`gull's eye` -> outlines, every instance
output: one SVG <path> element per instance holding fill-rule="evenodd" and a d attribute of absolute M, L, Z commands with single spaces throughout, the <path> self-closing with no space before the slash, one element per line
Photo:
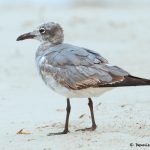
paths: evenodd
<path fill-rule="evenodd" d="M 44 32 L 45 34 L 45 28 L 41 28 L 40 27 L 39 32 L 43 34 Z"/>

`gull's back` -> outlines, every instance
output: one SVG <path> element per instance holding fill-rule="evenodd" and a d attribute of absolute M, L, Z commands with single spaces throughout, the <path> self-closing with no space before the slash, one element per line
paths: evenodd
<path fill-rule="evenodd" d="M 40 46 L 36 54 L 36 59 L 39 57 L 45 57 L 48 62 L 55 67 L 61 65 L 59 66 L 71 65 L 78 66 L 80 65 L 87 66 L 91 65 L 95 63 L 96 64 L 105 64 L 109 62 L 99 54 L 93 51 L 83 48 L 68 44 L 60 44 L 53 46 L 46 43 Z"/>

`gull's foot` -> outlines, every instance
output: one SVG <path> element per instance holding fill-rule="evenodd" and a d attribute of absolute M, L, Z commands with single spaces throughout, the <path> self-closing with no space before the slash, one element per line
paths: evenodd
<path fill-rule="evenodd" d="M 65 130 L 62 132 L 54 133 L 50 133 L 46 135 L 48 136 L 61 135 L 69 133 L 69 130 Z"/>
<path fill-rule="evenodd" d="M 78 131 L 92 131 L 96 130 L 97 126 L 95 125 L 93 125 L 93 126 L 89 128 L 81 129 L 75 130 Z"/>

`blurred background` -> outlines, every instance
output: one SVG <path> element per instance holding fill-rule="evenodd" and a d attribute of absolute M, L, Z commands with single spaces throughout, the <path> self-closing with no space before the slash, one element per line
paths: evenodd
<path fill-rule="evenodd" d="M 16 38 L 21 34 L 31 31 L 41 24 L 48 21 L 58 22 L 63 27 L 65 36 L 65 43 L 68 43 L 94 50 L 96 51 L 109 60 L 110 63 L 121 67 L 128 71 L 133 75 L 146 78 L 150 78 L 150 7 L 150 0 L 54 0 L 12 0 L 0 0 L 0 57 L 0 117 L 3 121 L 0 126 L 2 128 L 10 126 L 10 123 L 18 122 L 21 127 L 34 125 L 35 122 L 50 121 L 54 122 L 59 120 L 63 122 L 64 120 L 66 103 L 65 98 L 55 93 L 46 87 L 38 75 L 35 63 L 35 53 L 40 43 L 36 41 L 29 40 L 20 42 L 16 42 Z M 130 89 L 126 89 L 126 94 L 119 90 L 114 90 L 106 94 L 99 98 L 95 98 L 95 105 L 101 102 L 110 103 L 115 99 L 115 103 L 121 104 L 120 98 L 123 97 L 130 103 L 137 103 L 135 101 L 131 102 L 129 98 L 134 97 L 135 94 L 145 92 L 144 96 L 148 98 L 147 88 L 143 88 L 130 91 Z M 73 99 L 72 102 L 73 107 L 72 120 L 76 120 L 82 113 L 88 113 L 87 100 L 77 101 Z M 143 95 L 138 95 L 136 100 L 140 100 Z M 18 128 L 14 126 L 14 130 L 17 130 Z M 115 106 L 113 108 L 117 110 Z"/>

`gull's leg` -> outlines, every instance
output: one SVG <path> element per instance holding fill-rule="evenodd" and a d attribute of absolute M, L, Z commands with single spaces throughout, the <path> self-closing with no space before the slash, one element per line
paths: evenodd
<path fill-rule="evenodd" d="M 66 133 L 68 133 L 69 132 L 68 127 L 69 123 L 69 119 L 71 108 L 70 101 L 68 97 L 67 99 L 67 105 L 66 109 L 67 113 L 66 117 L 65 128 L 63 132 Z"/>
<path fill-rule="evenodd" d="M 88 98 L 89 102 L 88 104 L 90 109 L 91 115 L 92 125 L 91 129 L 94 130 L 96 129 L 96 125 L 94 116 L 93 107 L 93 103 L 91 98 Z"/>
<path fill-rule="evenodd" d="M 89 105 L 91 115 L 92 127 L 83 129 L 75 130 L 78 131 L 94 131 L 96 128 L 97 127 L 95 121 L 93 109 L 93 103 L 91 98 L 88 98 L 89 102 L 88 103 L 88 107 Z"/>
<path fill-rule="evenodd" d="M 67 103 L 66 112 L 67 110 L 66 118 L 64 131 L 56 133 L 49 133 L 48 136 L 55 135 L 67 134 L 69 132 L 68 127 L 69 121 L 69 117 L 71 109 L 70 101 L 68 97 L 67 99 Z"/>

